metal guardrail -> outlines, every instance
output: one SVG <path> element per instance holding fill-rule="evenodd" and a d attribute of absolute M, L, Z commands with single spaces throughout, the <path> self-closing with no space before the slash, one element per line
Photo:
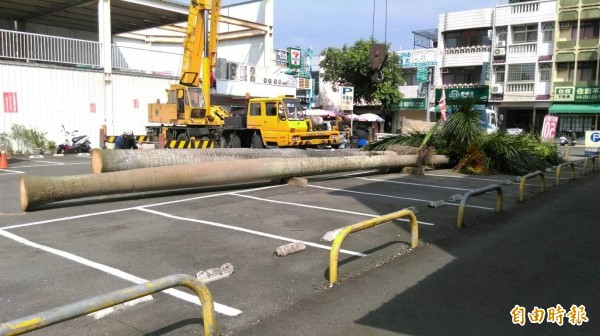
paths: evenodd
<path fill-rule="evenodd" d="M 464 218 L 464 214 L 467 202 L 471 196 L 479 195 L 495 190 L 497 191 L 496 210 L 495 208 L 496 213 L 500 213 L 502 209 L 502 188 L 498 185 L 492 185 L 470 191 L 464 194 L 461 201 L 458 212 L 457 227 L 459 229 L 463 228 Z"/>
<path fill-rule="evenodd" d="M 215 319 L 214 306 L 211 294 L 203 282 L 189 275 L 181 274 L 176 274 L 158 279 L 110 293 L 94 297 L 11 321 L 0 324 L 0 335 L 19 335 L 91 313 L 129 301 L 176 286 L 183 286 L 192 290 L 199 297 L 202 307 L 202 314 L 204 325 L 204 335 L 218 335 L 218 331 Z"/>
<path fill-rule="evenodd" d="M 573 162 L 566 162 L 568 163 L 559 164 L 556 169 L 556 172 L 555 185 L 559 185 L 560 181 L 561 168 L 564 166 L 570 166 L 571 168 L 571 179 L 575 179 L 576 178 L 575 167 Z"/>
<path fill-rule="evenodd" d="M 88 67 L 101 67 L 100 59 L 102 44 L 98 42 L 29 33 L 6 30 L 0 30 L 0 57 L 27 60 L 60 63 L 65 63 Z"/>
<path fill-rule="evenodd" d="M 520 181 L 519 192 L 519 201 L 522 202 L 524 201 L 524 195 L 525 183 L 527 179 L 528 178 L 536 176 L 540 176 L 541 182 L 541 192 L 544 192 L 546 184 L 545 183 L 545 177 L 543 173 L 543 172 L 538 170 L 538 171 L 522 176 Z"/>
<path fill-rule="evenodd" d="M 329 275 L 330 287 L 337 283 L 338 275 L 338 266 L 339 252 L 344 239 L 350 234 L 360 231 L 404 217 L 409 217 L 411 228 L 411 234 L 412 238 L 411 243 L 411 247 L 414 248 L 418 247 L 419 243 L 418 236 L 418 222 L 412 210 L 404 209 L 393 213 L 389 214 L 354 224 L 344 227 L 336 236 L 332 245 L 330 256 L 330 262 Z"/>
<path fill-rule="evenodd" d="M 0 29 L 0 57 L 10 59 L 54 63 L 89 69 L 102 69 L 102 43 L 93 41 L 7 30 Z M 170 77 L 176 76 L 178 69 L 168 64 L 181 64 L 181 53 L 175 53 L 117 45 L 110 45 L 112 68 L 124 71 Z"/>

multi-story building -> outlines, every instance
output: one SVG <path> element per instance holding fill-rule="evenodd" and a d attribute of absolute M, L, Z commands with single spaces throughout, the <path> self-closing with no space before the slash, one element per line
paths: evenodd
<path fill-rule="evenodd" d="M 571 130 L 577 133 L 578 138 L 582 136 L 586 130 L 598 130 L 600 125 L 600 87 L 598 70 L 600 39 L 600 0 L 558 0 L 557 10 L 558 14 L 555 46 L 552 99 L 553 104 L 550 109 L 550 114 L 559 115 L 559 130 Z"/>
<path fill-rule="evenodd" d="M 437 102 L 441 95 L 441 87 L 451 92 L 450 98 L 467 97 L 473 98 L 476 104 L 481 104 L 498 111 L 501 128 L 521 128 L 526 131 L 541 132 L 543 117 L 547 114 L 550 106 L 554 31 L 556 12 L 556 0 L 543 0 L 541 1 L 513 1 L 506 5 L 499 5 L 494 8 L 439 14 L 439 39 L 438 48 L 442 56 L 439 69 L 435 81 Z"/>

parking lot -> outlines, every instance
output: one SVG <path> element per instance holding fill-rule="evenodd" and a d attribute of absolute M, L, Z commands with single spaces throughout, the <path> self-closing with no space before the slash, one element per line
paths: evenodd
<path fill-rule="evenodd" d="M 456 227 L 460 201 L 448 202 L 453 196 L 491 185 L 500 185 L 502 189 L 502 213 L 496 215 L 497 193 L 491 192 L 472 197 L 467 204 L 464 223 L 466 227 L 480 225 L 492 216 L 501 216 L 519 206 L 519 185 L 513 176 L 499 175 L 474 177 L 456 174 L 446 170 L 433 170 L 422 176 L 395 173 L 359 172 L 310 177 L 307 189 L 268 181 L 224 188 L 205 188 L 97 197 L 48 204 L 34 211 L 22 212 L 19 206 L 18 180 L 23 174 L 56 176 L 86 174 L 91 171 L 89 157 L 72 155 L 62 157 L 26 158 L 11 160 L 10 169 L 0 170 L 1 200 L 0 255 L 3 259 L 0 282 L 0 321 L 7 321 L 173 274 L 193 274 L 229 263 L 234 267 L 233 275 L 206 283 L 215 302 L 216 322 L 221 333 L 234 335 L 324 291 L 330 290 L 328 278 L 331 243 L 321 239 L 326 232 L 410 207 L 415 207 L 421 245 L 434 244 L 459 231 Z M 49 327 L 34 333 L 41 335 L 125 335 L 202 334 L 202 322 L 198 299 L 191 291 L 178 287 L 151 296 L 132 306 L 110 313 L 99 319 L 86 316 Z M 339 284 L 411 252 L 411 233 L 409 221 L 404 218 L 350 235 L 344 242 L 339 257 Z M 306 250 L 280 257 L 273 254 L 279 246 L 298 241 L 306 243 Z M 527 181 L 524 197 L 529 198 L 540 192 L 540 178 Z M 554 188 L 554 171 L 546 173 L 547 188 Z M 441 200 L 446 202 L 444 206 L 430 207 L 429 203 Z M 566 168 L 561 180 L 569 180 Z"/>

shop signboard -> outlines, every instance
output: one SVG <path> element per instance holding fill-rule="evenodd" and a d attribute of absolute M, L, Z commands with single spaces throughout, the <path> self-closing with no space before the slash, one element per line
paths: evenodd
<path fill-rule="evenodd" d="M 600 86 L 571 86 L 567 87 L 555 87 L 553 101 L 558 102 L 572 102 L 579 103 L 600 102 Z"/>
<path fill-rule="evenodd" d="M 472 99 L 475 104 L 487 104 L 488 100 L 489 92 L 489 86 L 481 86 L 483 87 L 465 88 L 445 88 L 446 100 L 450 103 L 455 100 L 468 99 Z M 435 96 L 436 103 L 441 98 L 442 90 L 440 89 L 436 89 Z"/>

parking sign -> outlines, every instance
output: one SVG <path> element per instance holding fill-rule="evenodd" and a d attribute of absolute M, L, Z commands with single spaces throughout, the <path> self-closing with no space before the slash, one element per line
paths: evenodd
<path fill-rule="evenodd" d="M 341 86 L 343 87 L 340 87 L 341 101 L 340 106 L 340 110 L 345 111 L 353 111 L 354 87 L 345 86 Z"/>

